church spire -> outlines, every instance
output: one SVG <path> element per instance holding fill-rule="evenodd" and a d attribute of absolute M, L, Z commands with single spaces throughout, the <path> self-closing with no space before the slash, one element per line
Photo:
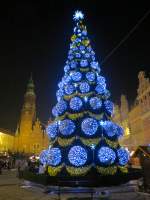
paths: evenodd
<path fill-rule="evenodd" d="M 32 72 L 29 80 L 29 81 L 27 85 L 27 90 L 25 95 L 35 95 L 34 90 L 35 87 L 34 84 L 32 76 Z"/>

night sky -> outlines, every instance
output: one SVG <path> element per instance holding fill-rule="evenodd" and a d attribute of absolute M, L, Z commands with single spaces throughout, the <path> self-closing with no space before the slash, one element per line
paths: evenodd
<path fill-rule="evenodd" d="M 110 4 L 110 0 L 103 3 L 100 1 L 80 1 L 82 4 L 77 1 L 59 1 L 55 0 L 48 3 L 34 3 L 26 1 L 11 2 L 4 1 L 0 8 L 0 128 L 15 130 L 20 115 L 20 111 L 23 103 L 23 97 L 26 90 L 27 83 L 32 72 L 35 85 L 35 89 L 37 97 L 37 115 L 42 122 L 46 123 L 51 114 L 51 109 L 56 101 L 55 93 L 57 88 L 57 84 L 63 74 L 63 69 L 67 56 L 70 41 L 70 37 L 73 31 L 73 23 L 72 16 L 75 10 L 80 9 L 85 13 L 85 23 L 87 27 L 88 33 L 92 46 L 96 53 L 96 57 L 100 63 L 110 52 L 136 24 L 150 8 L 142 1 L 133 5 L 130 4 L 131 1 L 120 1 L 120 4 Z M 138 86 L 138 82 L 137 75 L 140 70 L 144 70 L 149 76 L 150 68 L 150 14 L 136 30 L 101 67 L 102 73 L 105 77 L 114 102 L 118 103 L 122 93 L 127 95 L 130 105 L 133 104 L 136 94 L 136 90 Z"/>

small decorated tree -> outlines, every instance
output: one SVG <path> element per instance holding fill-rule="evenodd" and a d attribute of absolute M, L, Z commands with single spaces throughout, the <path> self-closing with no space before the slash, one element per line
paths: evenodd
<path fill-rule="evenodd" d="M 74 28 L 67 60 L 64 69 L 64 76 L 58 85 L 58 89 L 56 93 L 57 98 L 57 102 L 52 111 L 54 118 L 52 122 L 48 125 L 46 130 L 50 140 L 50 147 L 42 152 L 40 156 L 40 161 L 48 166 L 49 175 L 56 176 L 64 169 L 67 171 L 69 176 L 79 176 L 87 174 L 91 169 L 95 168 L 100 175 L 111 175 L 115 174 L 119 171 L 126 171 L 126 165 L 129 159 L 128 152 L 120 146 L 118 141 L 119 137 L 123 135 L 123 129 L 112 121 L 113 109 L 113 103 L 109 100 L 110 96 L 110 93 L 107 88 L 105 79 L 101 74 L 100 66 L 95 57 L 95 53 L 92 48 L 88 36 L 86 27 L 83 23 L 84 16 L 82 12 L 76 11 L 73 17 L 75 24 Z"/>

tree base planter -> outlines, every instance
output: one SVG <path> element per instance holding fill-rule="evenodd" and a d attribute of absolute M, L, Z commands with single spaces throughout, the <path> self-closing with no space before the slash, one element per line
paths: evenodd
<path fill-rule="evenodd" d="M 43 174 L 35 174 L 31 172 L 27 171 L 24 171 L 22 178 L 29 181 L 46 186 L 53 186 L 72 187 L 107 187 L 124 184 L 130 181 L 131 180 L 136 180 L 142 177 L 142 171 L 138 169 L 130 169 L 129 168 L 128 173 L 123 173 L 119 172 L 114 175 L 101 175 L 97 173 L 93 169 L 91 172 L 84 176 L 76 176 L 78 177 L 73 176 L 69 176 L 65 170 L 61 172 L 58 176 L 51 176 Z"/>

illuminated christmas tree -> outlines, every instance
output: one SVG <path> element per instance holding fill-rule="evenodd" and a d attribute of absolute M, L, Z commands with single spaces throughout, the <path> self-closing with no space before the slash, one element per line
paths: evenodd
<path fill-rule="evenodd" d="M 56 176 L 65 169 L 70 176 L 79 176 L 87 174 L 94 168 L 98 174 L 105 175 L 111 175 L 115 174 L 119 171 L 125 172 L 126 166 L 129 159 L 129 155 L 127 151 L 119 145 L 118 139 L 123 135 L 123 129 L 118 125 L 112 121 L 113 109 L 113 104 L 110 99 L 110 93 L 107 88 L 105 79 L 101 74 L 101 70 L 98 62 L 95 57 L 95 53 L 92 48 L 88 36 L 86 27 L 83 23 L 84 16 L 82 12 L 76 11 L 73 17 L 75 24 L 74 28 L 67 60 L 64 69 L 64 76 L 58 85 L 58 89 L 56 93 L 57 99 L 57 104 L 53 107 L 52 112 L 54 118 L 52 123 L 47 126 L 47 133 L 50 139 L 50 148 L 41 152 L 40 161 L 44 164 L 48 166 L 49 175 Z"/>

